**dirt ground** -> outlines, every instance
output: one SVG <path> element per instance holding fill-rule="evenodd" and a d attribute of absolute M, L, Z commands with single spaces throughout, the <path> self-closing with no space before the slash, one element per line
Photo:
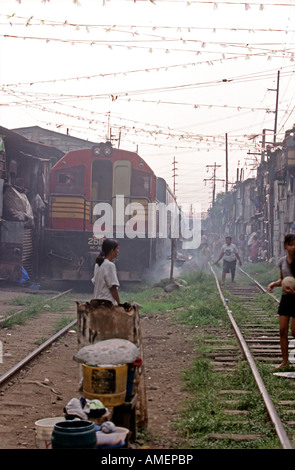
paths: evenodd
<path fill-rule="evenodd" d="M 0 425 L 0 449 L 36 449 L 35 428 L 35 421 L 44 418 L 59 416 L 63 416 L 63 407 L 74 397 L 81 397 L 78 388 L 78 365 L 73 359 L 74 353 L 77 349 L 77 336 L 75 332 L 70 332 L 59 342 L 54 344 L 29 366 L 24 369 L 17 377 L 12 379 L 0 389 L 0 404 L 1 408 Z M 147 433 L 137 435 L 136 448 L 163 449 L 171 449 L 186 448 L 186 444 L 173 427 L 173 423 L 177 418 L 188 394 L 182 387 L 181 375 L 182 371 L 190 366 L 195 356 L 193 338 L 197 330 L 191 327 L 181 327 L 173 323 L 173 312 L 141 315 L 140 320 L 142 332 L 144 352 L 143 360 L 145 372 L 146 393 L 148 409 L 148 420 Z M 19 342 L 22 343 L 22 328 L 15 328 L 12 333 L 19 336 Z M 33 321 L 33 326 L 37 328 L 37 323 L 45 320 L 36 317 Z"/>

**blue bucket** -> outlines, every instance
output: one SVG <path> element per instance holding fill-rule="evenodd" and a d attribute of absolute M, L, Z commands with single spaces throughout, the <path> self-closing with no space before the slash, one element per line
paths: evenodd
<path fill-rule="evenodd" d="M 96 440 L 96 432 L 94 423 L 86 420 L 68 420 L 54 424 L 54 427 L 51 440 L 52 444 L 52 449 L 69 449 L 74 448 L 85 449 L 96 448 L 97 443 Z"/>

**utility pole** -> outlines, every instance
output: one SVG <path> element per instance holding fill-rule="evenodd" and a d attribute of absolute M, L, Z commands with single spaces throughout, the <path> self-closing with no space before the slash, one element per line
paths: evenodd
<path fill-rule="evenodd" d="M 277 78 L 276 98 L 276 104 L 275 115 L 274 132 L 274 144 L 276 143 L 277 125 L 278 115 L 278 111 L 279 93 L 279 87 L 280 75 L 280 71 L 278 71 Z"/>
<path fill-rule="evenodd" d="M 174 262 L 174 261 L 176 257 L 176 239 L 171 236 L 171 259 L 170 274 L 170 278 L 171 282 L 173 280 Z M 175 155 L 173 158 L 173 166 L 172 170 L 173 180 L 173 193 L 176 199 L 176 176 L 177 176 L 176 172 L 177 168 L 176 169 L 176 164 Z"/>
<path fill-rule="evenodd" d="M 107 135 L 107 139 L 105 140 L 109 140 L 111 143 L 111 134 L 110 119 L 110 112 L 108 112 L 108 126 Z"/>
<path fill-rule="evenodd" d="M 228 149 L 227 132 L 225 135 L 225 191 L 227 194 L 228 190 Z"/>
<path fill-rule="evenodd" d="M 273 131 L 274 134 L 273 139 L 273 144 L 277 143 L 276 142 L 277 127 L 278 113 L 279 94 L 279 89 L 280 75 L 280 71 L 278 71 L 277 74 L 277 85 L 276 89 L 268 89 L 268 91 L 275 91 L 276 93 L 276 107 L 274 112 L 275 114 L 274 130 Z"/>
<path fill-rule="evenodd" d="M 262 147 L 261 154 L 257 153 L 256 155 L 261 155 L 261 162 L 264 162 L 265 160 L 265 156 L 266 144 L 272 144 L 272 142 L 266 142 L 266 133 L 267 131 L 272 132 L 274 131 L 271 129 L 263 129 L 262 132 L 262 143 L 261 141 Z M 250 153 L 249 151 L 248 153 Z"/>
<path fill-rule="evenodd" d="M 216 174 L 217 168 L 219 168 L 222 166 L 220 165 L 216 165 L 216 163 L 213 164 L 215 165 L 207 165 L 206 167 L 208 172 L 209 168 L 211 168 L 213 169 L 213 173 L 212 177 L 208 179 L 204 179 L 205 184 L 207 180 L 208 181 L 212 181 L 213 186 L 212 205 L 212 207 L 215 201 L 216 183 L 218 181 L 223 181 L 224 183 L 224 179 L 220 179 L 216 178 Z"/>
<path fill-rule="evenodd" d="M 176 176 L 179 176 L 176 173 L 177 168 L 175 167 L 177 166 L 175 166 L 177 162 L 176 161 L 174 156 L 173 159 L 173 167 L 172 171 L 173 179 L 173 192 L 175 196 L 176 192 Z"/>

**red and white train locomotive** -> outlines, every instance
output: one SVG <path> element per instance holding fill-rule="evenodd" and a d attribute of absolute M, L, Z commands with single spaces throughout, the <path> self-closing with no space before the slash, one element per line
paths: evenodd
<path fill-rule="evenodd" d="M 169 254 L 170 246 L 169 234 L 171 219 L 168 220 L 168 237 L 160 237 L 157 226 L 152 229 L 156 236 L 149 236 L 148 232 L 150 215 L 148 209 L 151 205 L 176 203 L 174 196 L 163 178 L 158 178 L 149 166 L 137 153 L 114 148 L 109 141 L 90 148 L 69 151 L 52 167 L 50 178 L 50 194 L 46 228 L 44 234 L 44 243 L 46 256 L 45 274 L 55 280 L 91 280 L 96 257 L 99 252 L 104 234 L 108 239 L 111 235 L 119 241 L 120 249 L 117 264 L 118 278 L 123 281 L 136 281 L 141 280 L 144 272 L 151 267 L 157 258 Z M 137 236 L 128 236 L 124 230 L 132 218 L 132 210 L 128 212 L 127 207 L 142 209 L 137 211 L 137 220 L 134 227 Z M 106 232 L 97 237 L 97 223 L 103 220 L 105 224 L 100 224 L 100 228 Z M 107 211 L 111 208 L 111 218 L 104 213 L 103 208 Z M 124 207 L 124 214 L 118 214 L 118 207 Z M 99 212 L 104 215 L 105 219 L 97 217 Z"/>

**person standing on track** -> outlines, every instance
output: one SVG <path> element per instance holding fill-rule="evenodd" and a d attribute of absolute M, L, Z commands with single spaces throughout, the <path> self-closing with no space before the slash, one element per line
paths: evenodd
<path fill-rule="evenodd" d="M 201 248 L 200 261 L 201 266 L 200 268 L 201 272 L 208 272 L 208 264 L 210 260 L 210 250 L 206 241 Z"/>
<path fill-rule="evenodd" d="M 230 236 L 226 236 L 225 241 L 227 242 L 221 247 L 221 252 L 219 257 L 215 263 L 212 264 L 216 265 L 219 262 L 221 258 L 223 258 L 223 262 L 222 281 L 221 285 L 224 285 L 225 279 L 227 273 L 231 273 L 231 279 L 234 283 L 236 267 L 237 258 L 241 267 L 242 263 L 236 245 L 232 243 L 232 239 Z"/>
<path fill-rule="evenodd" d="M 282 293 L 278 309 L 279 319 L 280 343 L 282 355 L 282 363 L 277 367 L 280 368 L 287 366 L 289 362 L 288 355 L 288 335 L 290 319 L 292 318 L 291 323 L 291 333 L 294 338 L 295 336 L 295 291 L 289 287 L 282 286 L 282 280 L 286 277 L 289 276 L 295 277 L 295 234 L 286 234 L 284 241 L 284 248 L 287 252 L 287 255 L 283 256 L 278 262 L 278 266 L 280 270 L 280 279 L 276 281 L 272 282 L 268 285 L 268 289 L 271 293 L 275 287 L 282 287 Z"/>
<path fill-rule="evenodd" d="M 110 302 L 114 305 L 120 304 L 120 300 L 118 291 L 119 283 L 117 276 L 116 265 L 112 262 L 118 256 L 119 250 L 119 245 L 117 241 L 112 239 L 107 239 L 103 241 L 101 257 L 100 255 L 96 261 L 95 272 L 93 280 L 94 286 L 93 299 L 96 299 Z"/>

